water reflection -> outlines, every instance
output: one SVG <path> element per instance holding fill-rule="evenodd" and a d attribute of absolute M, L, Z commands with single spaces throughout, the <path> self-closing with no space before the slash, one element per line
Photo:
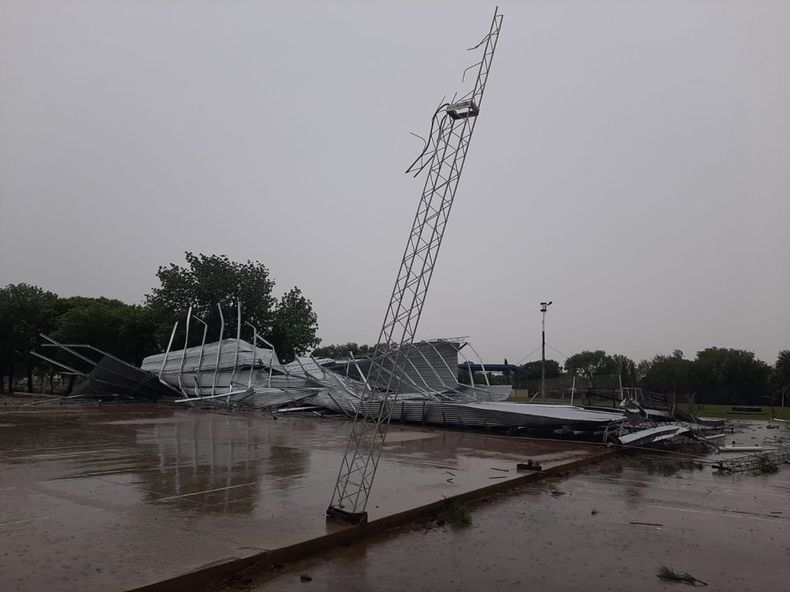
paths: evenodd
<path fill-rule="evenodd" d="M 311 422 L 299 422 L 298 426 L 279 425 L 287 422 L 261 421 L 261 417 L 220 415 L 212 413 L 183 411 L 165 407 L 122 406 L 103 408 L 67 407 L 31 413 L 9 413 L 3 415 L 4 428 L 0 432 L 0 463 L 56 462 L 59 468 L 56 480 L 79 480 L 88 489 L 109 484 L 127 485 L 140 489 L 145 502 L 174 505 L 183 509 L 216 512 L 251 513 L 263 490 L 287 490 L 298 483 L 309 467 L 310 453 L 304 442 L 320 438 Z M 296 426 L 302 438 L 295 442 L 289 431 Z"/>
<path fill-rule="evenodd" d="M 204 510 L 219 512 L 249 513 L 253 511 L 263 485 L 281 490 L 290 488 L 307 469 L 310 453 L 301 449 L 277 444 L 284 436 L 270 433 L 266 423 L 243 418 L 203 416 L 188 422 L 178 421 L 173 423 L 140 428 L 137 439 L 146 447 L 155 446 L 158 462 L 156 468 L 138 473 L 145 488 L 147 501 L 174 504 L 185 509 L 194 509 L 197 504 Z"/>
<path fill-rule="evenodd" d="M 119 487 L 134 487 L 145 502 L 187 511 L 250 514 L 265 519 L 287 507 L 297 513 L 306 506 L 321 505 L 330 494 L 351 423 L 313 418 L 285 418 L 275 421 L 259 414 L 227 414 L 152 406 L 130 406 L 74 407 L 44 410 L 31 414 L 3 414 L 3 423 L 13 425 L 0 431 L 0 460 L 7 462 L 36 462 L 43 457 L 55 478 L 75 480 L 71 490 L 90 492 L 92 500 L 116 503 Z M 585 444 L 527 440 L 467 433 L 392 426 L 386 450 L 384 468 L 378 479 L 379 487 L 412 495 L 415 489 L 429 491 L 432 487 L 451 488 L 444 471 L 456 468 L 479 470 L 466 476 L 488 479 L 492 466 L 499 466 L 498 478 L 511 471 L 515 476 L 515 463 L 530 458 L 552 462 L 590 453 Z M 407 488 L 401 474 L 402 464 L 407 462 L 416 481 Z"/>

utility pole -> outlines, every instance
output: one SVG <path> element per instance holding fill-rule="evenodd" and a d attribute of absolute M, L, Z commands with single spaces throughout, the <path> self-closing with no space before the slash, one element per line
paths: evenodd
<path fill-rule="evenodd" d="M 540 302 L 540 310 L 542 314 L 542 349 L 541 372 L 541 399 L 545 400 L 545 321 L 547 309 L 554 301 Z"/>

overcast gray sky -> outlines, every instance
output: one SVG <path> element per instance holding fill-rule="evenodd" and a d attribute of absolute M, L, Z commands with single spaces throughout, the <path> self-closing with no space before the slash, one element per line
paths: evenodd
<path fill-rule="evenodd" d="M 456 91 L 473 46 L 487 29 L 495 4 L 484 2 L 287 2 L 196 0 L 0 0 L 0 284 L 28 282 L 65 295 L 105 296 L 138 303 L 155 284 L 157 266 L 182 261 L 185 250 L 259 260 L 269 266 L 280 293 L 296 284 L 314 301 L 324 342 L 373 342 L 378 333 L 423 182 L 402 174 L 421 146 L 408 132 L 424 133 L 438 100 Z M 772 363 L 790 337 L 790 1 L 544 0 L 499 3 L 505 19 L 484 102 L 418 333 L 422 337 L 468 335 L 486 361 L 519 360 L 540 344 L 540 300 L 552 299 L 547 326 L 548 344 L 566 354 L 597 347 L 639 359 L 680 348 L 689 356 L 710 345 L 746 348 Z"/>

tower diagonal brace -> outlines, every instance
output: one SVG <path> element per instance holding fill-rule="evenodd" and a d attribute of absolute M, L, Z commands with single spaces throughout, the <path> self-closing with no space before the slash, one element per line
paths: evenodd
<path fill-rule="evenodd" d="M 477 75 L 472 90 L 458 101 L 444 106 L 437 114 L 441 119 L 429 141 L 433 154 L 422 153 L 407 172 L 428 168 L 419 203 L 375 350 L 365 389 L 359 401 L 352 428 L 327 512 L 328 518 L 346 522 L 363 523 L 367 521 L 366 508 L 386 437 L 393 405 L 396 400 L 420 318 L 471 139 L 474 130 L 502 24 L 502 16 L 496 10 L 488 33 L 477 47 L 484 47 L 482 58 L 477 64 Z"/>

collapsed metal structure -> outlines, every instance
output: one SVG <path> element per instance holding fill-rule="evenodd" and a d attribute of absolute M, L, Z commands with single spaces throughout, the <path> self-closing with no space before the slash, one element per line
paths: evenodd
<path fill-rule="evenodd" d="M 511 385 L 475 384 L 469 360 L 461 362 L 462 350 L 472 346 L 462 338 L 436 339 L 410 343 L 408 353 L 401 353 L 401 388 L 385 397 L 363 398 L 366 390 L 383 390 L 395 368 L 395 357 L 341 359 L 300 357 L 287 364 L 281 363 L 274 348 L 253 330 L 251 343 L 238 337 L 206 343 L 207 326 L 188 311 L 187 318 L 205 325 L 200 346 L 189 346 L 189 330 L 185 331 L 183 349 L 173 350 L 172 336 L 167 351 L 146 357 L 140 369 L 92 346 L 62 344 L 44 335 L 46 348 L 57 348 L 58 359 L 31 352 L 61 368 L 61 374 L 84 378 L 75 393 L 64 398 L 121 401 L 153 401 L 165 399 L 187 406 L 266 409 L 275 414 L 303 411 L 338 413 L 351 417 L 362 414 L 377 415 L 385 403 L 393 420 L 440 426 L 504 431 L 508 433 L 586 438 L 630 446 L 661 442 L 683 436 L 705 440 L 705 430 L 722 428 L 722 420 L 697 417 L 688 413 L 644 406 L 651 403 L 640 396 L 638 389 L 622 389 L 618 407 L 602 408 L 507 402 Z M 376 383 L 369 374 L 372 367 L 384 368 L 383 379 Z M 458 379 L 469 371 L 469 385 Z M 486 373 L 485 364 L 474 364 Z M 63 362 L 70 355 L 73 361 Z"/>
<path fill-rule="evenodd" d="M 61 344 L 45 335 L 45 347 L 56 348 L 56 358 L 35 354 L 60 367 L 62 373 L 85 379 L 68 399 L 150 402 L 163 399 L 187 406 L 268 410 L 275 414 L 296 412 L 345 414 L 350 417 L 378 417 L 385 406 L 391 420 L 465 429 L 498 430 L 504 433 L 579 438 L 629 446 L 640 446 L 690 438 L 715 449 L 707 430 L 720 428 L 721 420 L 702 419 L 681 413 L 682 422 L 676 422 L 677 414 L 667 410 L 646 408 L 622 391 L 619 407 L 601 408 L 505 402 L 510 393 L 510 385 L 475 384 L 472 375 L 468 385 L 458 379 L 472 367 L 468 361 L 461 363 L 459 357 L 469 344 L 462 338 L 438 339 L 410 343 L 407 352 L 389 352 L 378 358 L 344 359 L 301 357 L 287 364 L 280 361 L 274 348 L 252 326 L 251 343 L 242 339 L 238 328 L 235 338 L 224 338 L 224 319 L 220 310 L 220 340 L 206 344 L 207 325 L 188 310 L 183 349 L 173 350 L 176 323 L 166 352 L 146 357 L 140 369 L 90 345 Z M 204 325 L 200 345 L 189 346 L 192 321 Z M 398 391 L 391 390 L 391 377 L 397 371 L 400 376 Z M 378 382 L 372 378 L 371 368 L 382 368 Z M 365 397 L 368 392 L 383 393 L 387 396 Z M 487 366 L 477 363 L 484 373 Z M 396 358 L 404 363 L 396 367 Z"/>
<path fill-rule="evenodd" d="M 422 193 L 375 350 L 371 372 L 372 383 L 381 383 L 384 388 L 375 388 L 369 380 L 364 390 L 327 512 L 327 516 L 354 522 L 366 522 L 365 510 L 386 436 L 394 402 L 402 380 L 403 371 L 418 325 L 471 139 L 479 113 L 502 23 L 502 15 L 495 10 L 489 31 L 475 49 L 483 47 L 482 60 L 466 69 L 478 68 L 472 90 L 457 100 L 441 104 L 434 113 L 429 137 L 422 152 L 406 171 L 416 176 L 427 168 L 427 173 Z M 393 361 L 391 370 L 376 362 L 382 355 L 391 356 Z M 371 400 L 379 401 L 377 405 L 366 405 Z"/>
<path fill-rule="evenodd" d="M 224 407 L 249 407 L 277 412 L 295 405 L 307 405 L 320 410 L 355 416 L 361 408 L 366 387 L 378 390 L 392 387 L 390 377 L 396 370 L 396 357 L 404 363 L 397 370 L 401 376 L 399 396 L 404 399 L 461 403 L 501 401 L 510 395 L 510 385 L 464 384 L 459 379 L 462 369 L 471 366 L 461 350 L 471 346 L 463 337 L 426 340 L 411 344 L 407 353 L 387 352 L 376 358 L 344 359 L 298 357 L 290 363 L 281 362 L 273 346 L 249 323 L 242 324 L 250 329 L 252 341 L 245 341 L 239 328 L 234 338 L 226 338 L 223 310 L 219 307 L 219 340 L 207 343 L 208 325 L 194 314 L 191 306 L 186 315 L 182 349 L 174 349 L 175 338 L 180 322 L 175 322 L 166 351 L 146 357 L 138 368 L 90 345 L 60 343 L 45 334 L 43 348 L 56 348 L 55 358 L 36 352 L 31 353 L 60 368 L 60 374 L 84 379 L 70 398 L 121 401 L 151 401 L 169 399 L 179 404 Z M 191 345 L 197 336 L 191 329 L 196 322 L 203 326 L 198 345 Z M 237 302 L 238 327 L 242 326 L 241 306 Z M 372 377 L 371 368 L 379 368 L 379 377 Z"/>
<path fill-rule="evenodd" d="M 236 338 L 225 338 L 225 323 L 222 308 L 218 305 L 220 325 L 218 342 L 206 343 L 208 325 L 192 313 L 192 307 L 187 311 L 183 349 L 176 351 L 172 350 L 179 323 L 175 322 L 166 352 L 146 357 L 141 366 L 142 373 L 156 374 L 161 385 L 180 394 L 179 403 L 205 403 L 213 401 L 220 405 L 241 405 L 275 410 L 283 406 L 306 403 L 351 416 L 358 414 L 364 403 L 366 390 L 392 390 L 393 377 L 397 372 L 404 397 L 461 402 L 502 400 L 509 395 L 510 387 L 506 385 L 465 385 L 458 381 L 459 353 L 469 344 L 462 338 L 428 340 L 409 345 L 407 353 L 400 350 L 385 351 L 368 359 L 335 360 L 327 358 L 298 357 L 287 365 L 280 361 L 273 345 L 264 339 L 251 323 L 242 323 L 241 302 L 236 303 L 237 325 Z M 189 346 L 192 322 L 199 322 L 203 327 L 202 339 L 199 346 Z M 244 324 L 251 329 L 252 342 L 243 341 L 241 329 Z"/>
<path fill-rule="evenodd" d="M 92 396 L 117 400 L 153 401 L 169 396 L 175 396 L 178 391 L 171 386 L 163 385 L 155 375 L 148 373 L 109 353 L 88 344 L 63 344 L 44 334 L 39 335 L 46 341 L 41 346 L 50 350 L 54 349 L 61 359 L 57 359 L 32 350 L 31 354 L 58 368 L 61 375 L 70 377 L 73 383 L 76 378 L 84 379 L 72 395 L 70 387 L 65 398 L 79 399 Z"/>

